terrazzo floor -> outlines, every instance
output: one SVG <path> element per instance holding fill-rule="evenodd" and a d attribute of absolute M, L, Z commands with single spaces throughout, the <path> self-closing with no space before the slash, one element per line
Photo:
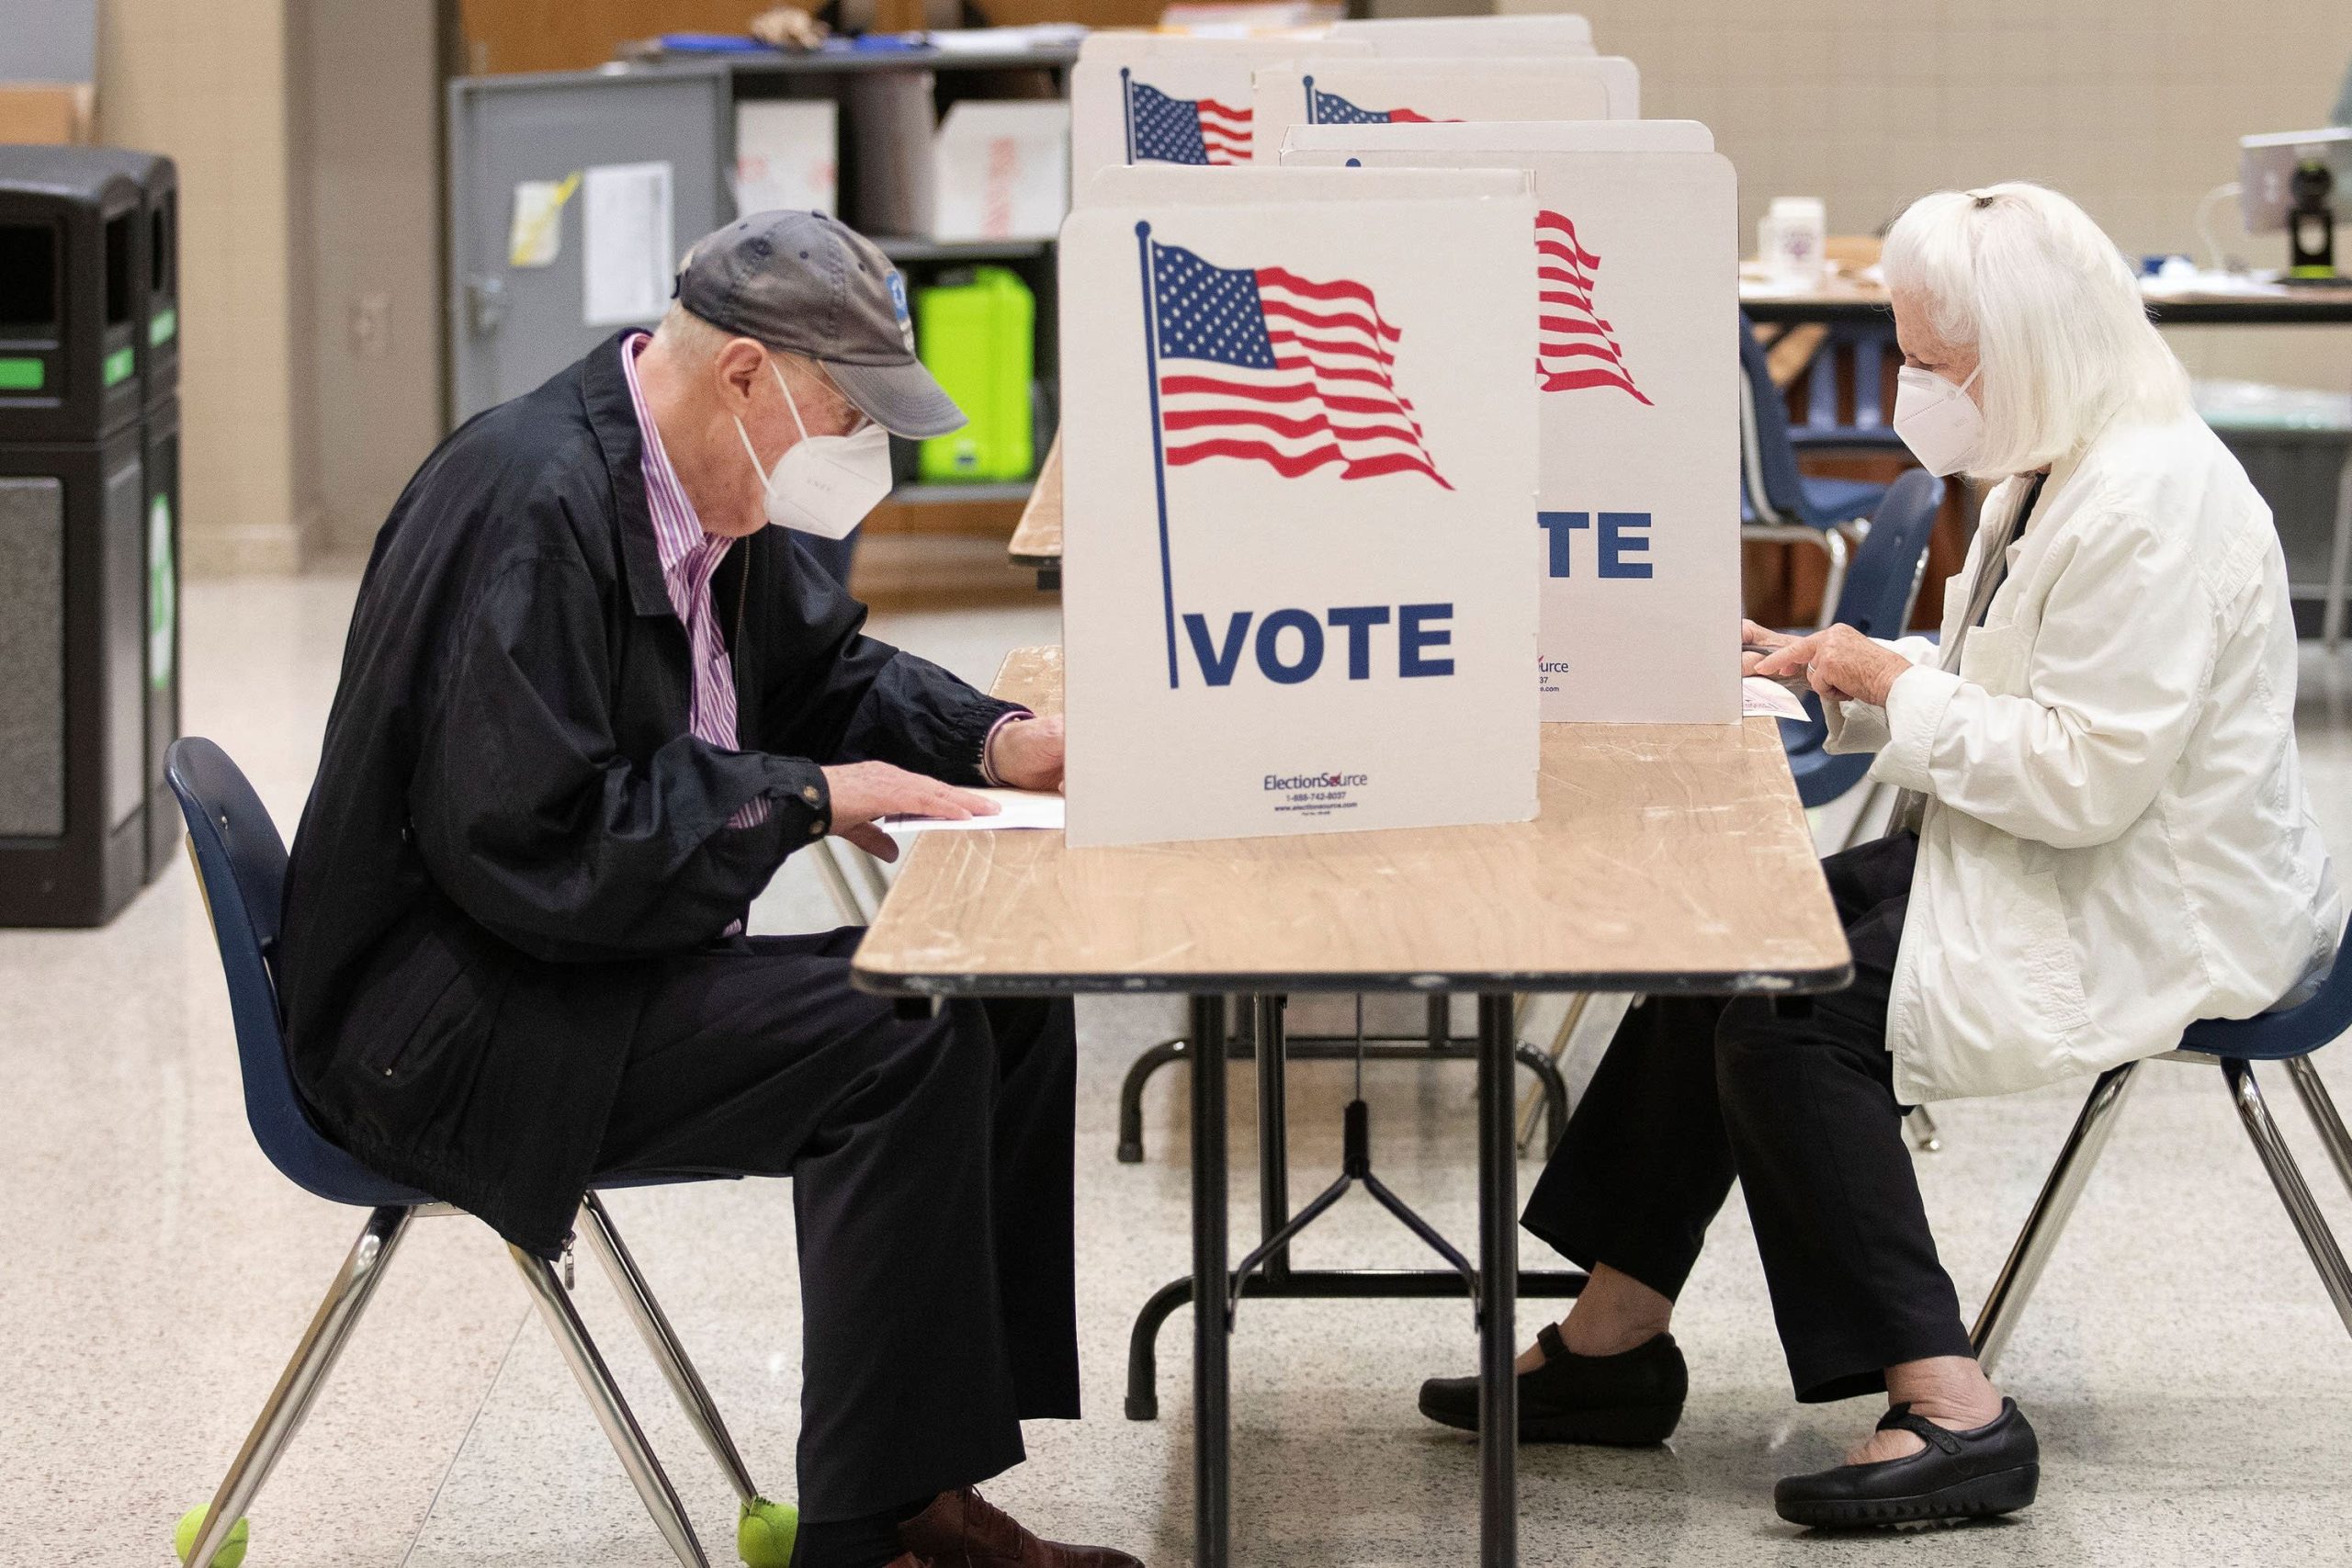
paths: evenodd
<path fill-rule="evenodd" d="M 2044 1438 L 2043 1501 L 2009 1523 L 1894 1539 L 1815 1539 L 1778 1522 L 1768 1505 L 1775 1475 L 1823 1463 L 1876 1416 L 1871 1402 L 1799 1408 L 1790 1402 L 1752 1244 L 1737 1203 L 1723 1216 L 1678 1317 L 1694 1394 L 1674 1443 L 1652 1451 L 1524 1450 L 1521 1561 L 1532 1565 L 1788 1563 L 2318 1565 L 2352 1562 L 2352 1350 L 2209 1069 L 2156 1064 L 2143 1080 L 2002 1369 Z M 220 972 L 190 874 L 179 865 L 101 932 L 0 932 L 0 1492 L 16 1524 L 0 1536 L 0 1565 L 166 1564 L 173 1519 L 209 1494 L 353 1236 L 359 1217 L 302 1195 L 266 1167 L 245 1131 Z M 494 1240 L 469 1220 L 414 1225 L 361 1331 L 254 1514 L 254 1568 L 482 1568 L 501 1564 L 647 1565 L 670 1562 Z M 1470 1314 L 1461 1303 L 1250 1303 L 1233 1348 L 1237 1560 L 1291 1568 L 1476 1561 L 1476 1446 L 1416 1416 L 1418 1379 L 1472 1367 Z M 1120 1415 L 1126 1331 L 1136 1306 L 1186 1265 L 1187 1166 L 1180 1070 L 1152 1089 L 1145 1165 L 1114 1161 L 1115 1090 L 1128 1060 L 1177 1026 L 1167 1002 L 1083 1002 L 1077 1179 L 1088 1420 L 1031 1428 L 1031 1461 L 989 1489 L 1018 1516 L 1062 1538 L 1114 1541 L 1167 1568 L 1190 1561 L 1189 1336 L 1181 1317 L 1161 1339 L 1162 1420 L 1133 1424 Z M 787 1188 L 756 1181 L 616 1196 L 611 1205 L 760 1475 L 788 1494 L 797 1416 L 798 1314 Z M 187 588 L 186 728 L 221 741 L 290 828 L 312 769 L 354 583 L 334 575 Z M 1939 1239 L 1970 1308 L 1991 1279 L 2082 1096 L 2072 1086 L 1942 1110 L 1943 1150 L 1918 1159 Z M 1378 1168 L 1456 1238 L 1475 1235 L 1470 1073 L 1459 1065 L 1377 1064 L 1368 1073 Z M 596 1271 L 582 1264 L 577 1298 L 719 1563 L 730 1560 L 731 1503 Z M 2306 654 L 2302 734 L 2310 776 L 2342 860 L 2352 860 L 2352 668 Z M 1056 637 L 1054 610 L 1035 608 L 884 619 L 879 631 L 984 682 L 1004 648 Z M 1302 1201 L 1336 1169 L 1346 1066 L 1299 1063 L 1291 1072 L 1293 1195 Z M 1302 1265 L 1419 1265 L 1417 1245 L 1360 1197 L 1345 1202 L 1298 1246 Z M 810 930 L 834 921 L 820 884 L 794 862 L 757 906 L 755 930 Z M 2324 1209 L 2352 1239 L 2352 1206 L 2275 1074 L 2271 1102 Z M 1235 1235 L 1254 1224 L 1250 1072 L 1233 1072 Z"/>

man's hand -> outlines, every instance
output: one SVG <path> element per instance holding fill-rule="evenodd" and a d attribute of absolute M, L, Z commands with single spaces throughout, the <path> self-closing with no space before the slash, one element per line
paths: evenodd
<path fill-rule="evenodd" d="M 1065 726 L 1060 716 L 1012 721 L 996 730 L 990 745 L 989 761 L 991 773 L 1010 787 L 1033 790 L 1057 790 L 1063 785 L 1065 756 Z"/>
<path fill-rule="evenodd" d="M 1854 700 L 1883 707 L 1894 681 L 1913 666 L 1907 658 L 1842 623 L 1803 637 L 1791 639 L 1758 661 L 1750 672 L 1773 677 L 1802 672 L 1825 701 Z"/>
<path fill-rule="evenodd" d="M 961 818 L 998 813 L 995 802 L 884 762 L 866 761 L 823 768 L 831 803 L 831 832 L 884 861 L 895 861 L 899 852 L 895 842 L 874 822 L 881 817 L 908 815 Z"/>

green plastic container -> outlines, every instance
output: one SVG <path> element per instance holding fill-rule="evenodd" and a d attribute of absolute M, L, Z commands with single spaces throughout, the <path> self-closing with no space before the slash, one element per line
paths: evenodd
<path fill-rule="evenodd" d="M 1035 298 L 1016 272 L 1001 266 L 983 265 L 944 276 L 939 283 L 916 291 L 916 318 L 919 356 L 970 419 L 964 429 L 920 443 L 918 473 L 925 482 L 1005 482 L 1030 478 L 1035 461 L 1031 390 L 1034 370 Z"/>

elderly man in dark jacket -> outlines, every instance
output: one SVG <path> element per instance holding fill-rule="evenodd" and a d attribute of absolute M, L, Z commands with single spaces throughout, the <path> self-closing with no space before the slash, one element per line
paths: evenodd
<path fill-rule="evenodd" d="M 805 1319 L 801 1568 L 1012 1562 L 1114 1568 L 1125 1555 L 1037 1541 L 968 1490 L 1023 1459 L 1020 1420 L 1079 1415 L 1070 1197 L 1074 1033 L 1067 1002 L 957 1003 L 919 1021 L 850 988 L 854 930 L 799 939 L 742 935 L 745 908 L 786 856 L 832 832 L 887 854 L 880 816 L 989 810 L 957 784 L 1059 784 L 1061 730 L 860 633 L 865 612 L 783 527 L 838 536 L 888 487 L 886 434 L 939 434 L 962 417 L 914 357 L 900 279 L 872 244 L 818 214 L 763 213 L 698 243 L 658 333 L 623 332 L 532 393 L 471 420 L 427 459 L 386 522 L 363 580 L 317 780 L 293 847 L 278 970 L 297 1075 L 320 1120 L 363 1161 L 476 1213 L 521 1247 L 553 1256 L 593 1176 L 632 1169 L 794 1177 Z"/>

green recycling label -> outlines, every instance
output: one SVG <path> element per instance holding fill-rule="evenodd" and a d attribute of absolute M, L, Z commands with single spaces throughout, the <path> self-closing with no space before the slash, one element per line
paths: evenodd
<path fill-rule="evenodd" d="M 149 643 L 147 662 L 151 685 L 159 691 L 168 686 L 173 679 L 175 644 L 175 575 L 172 542 L 172 513 L 168 497 L 160 494 L 151 499 L 147 554 Z"/>

